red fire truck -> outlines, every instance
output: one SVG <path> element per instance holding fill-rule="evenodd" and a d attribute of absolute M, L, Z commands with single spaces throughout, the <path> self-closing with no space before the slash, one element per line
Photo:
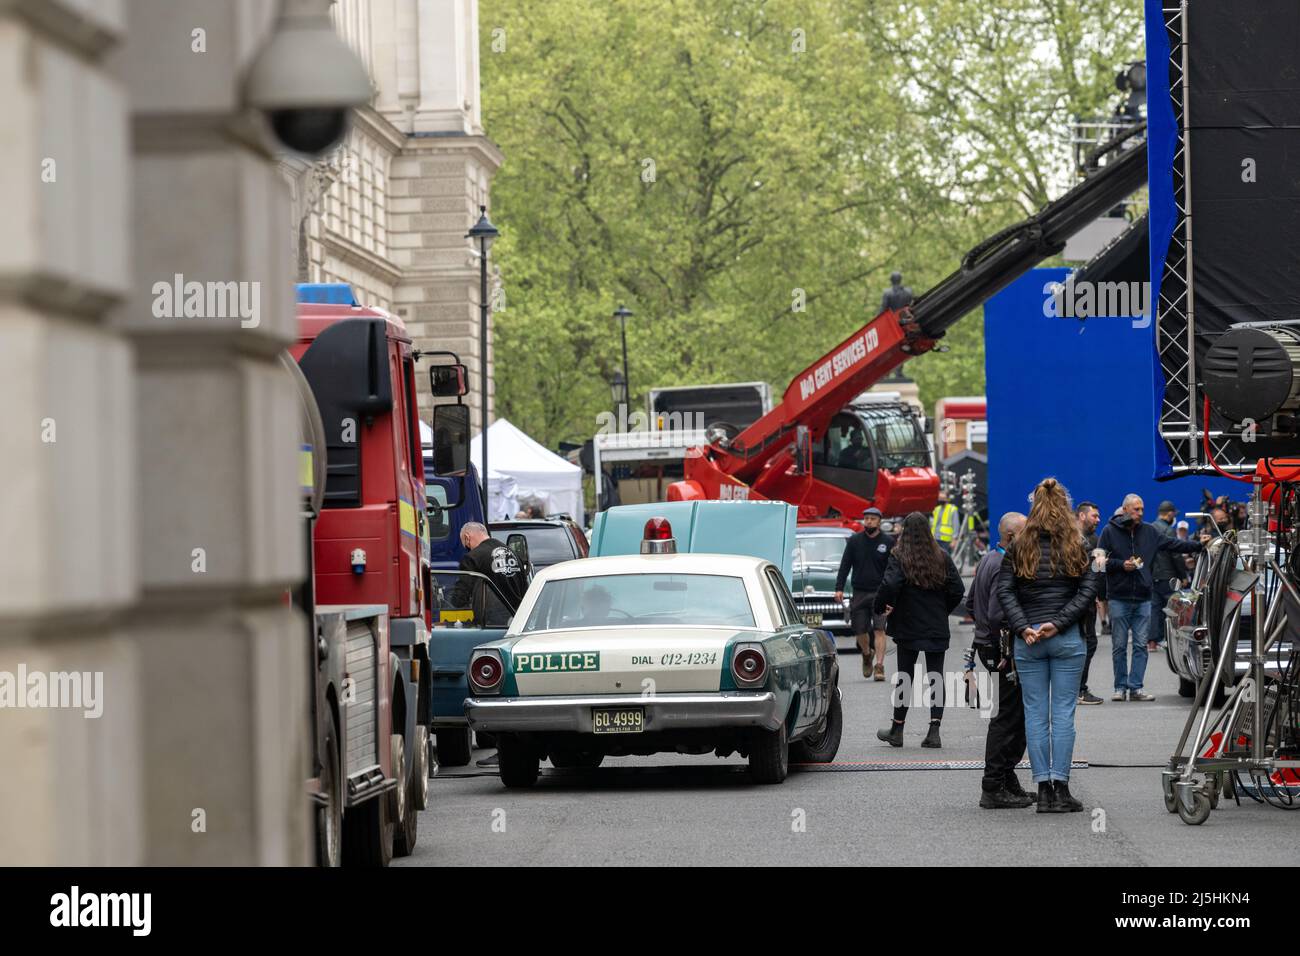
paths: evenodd
<path fill-rule="evenodd" d="M 668 487 L 668 500 L 727 499 L 778 499 L 798 506 L 800 523 L 851 523 L 872 504 L 890 516 L 933 509 L 940 486 L 917 415 L 906 403 L 873 401 L 863 393 L 904 361 L 935 348 L 948 329 L 971 310 L 1044 259 L 1061 252 L 1068 238 L 1142 185 L 1146 178 L 1146 145 L 1140 125 L 1096 152 L 1116 154 L 1112 160 L 1030 218 L 985 240 L 965 255 L 961 267 L 904 309 L 883 311 L 795 376 L 775 408 L 734 437 L 721 437 L 686 454 L 683 480 Z"/>
<path fill-rule="evenodd" d="M 298 600 L 312 622 L 311 663 L 315 770 L 308 786 L 317 806 L 318 856 L 322 864 L 386 865 L 393 855 L 409 855 L 416 842 L 418 813 L 427 803 L 430 708 L 429 639 L 431 581 L 425 508 L 425 479 L 417 413 L 416 362 L 420 357 L 399 318 L 379 310 L 360 307 L 331 286 L 333 302 L 299 301 L 299 338 L 289 352 L 297 364 L 305 423 L 303 480 L 308 506 L 311 575 Z M 436 406 L 434 431 L 443 444 L 459 442 L 461 462 L 467 461 L 469 410 L 458 400 L 465 392 L 464 367 L 454 362 L 431 369 L 430 382 L 435 394 L 458 396 L 457 404 Z"/>

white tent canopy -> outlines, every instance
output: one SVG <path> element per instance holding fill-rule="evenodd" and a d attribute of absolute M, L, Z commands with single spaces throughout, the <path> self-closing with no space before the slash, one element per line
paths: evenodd
<path fill-rule="evenodd" d="M 491 514 L 490 521 L 502 517 L 513 518 L 517 509 L 529 504 L 538 504 L 546 515 L 567 513 L 580 522 L 583 518 L 582 469 L 550 451 L 504 419 L 499 419 L 488 427 L 488 458 L 493 475 L 489 480 L 489 498 L 493 497 L 493 487 L 499 475 L 514 479 L 517 486 L 515 492 L 516 508 L 506 515 Z M 481 439 L 476 434 L 471 443 L 471 457 L 476 467 L 480 467 Z"/>
<path fill-rule="evenodd" d="M 488 521 L 498 520 L 502 517 L 513 518 L 520 508 L 518 497 L 517 481 L 512 477 L 503 474 L 493 466 L 490 473 L 488 492 L 489 496 Z M 431 453 L 432 443 L 432 431 L 429 425 L 421 420 L 420 429 L 422 448 L 425 454 Z M 467 493 L 479 494 L 477 490 L 467 483 Z"/>

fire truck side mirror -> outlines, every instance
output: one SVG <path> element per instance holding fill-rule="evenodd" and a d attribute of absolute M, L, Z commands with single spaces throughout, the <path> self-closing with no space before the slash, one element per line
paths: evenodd
<path fill-rule="evenodd" d="M 435 397 L 462 397 L 468 393 L 468 379 L 465 365 L 458 363 L 453 364 L 432 366 L 429 370 L 430 386 L 431 394 Z"/>
<path fill-rule="evenodd" d="M 470 406 L 460 404 L 434 405 L 432 427 L 432 448 L 434 468 L 437 475 L 444 477 L 463 477 L 468 471 L 469 459 Z"/>

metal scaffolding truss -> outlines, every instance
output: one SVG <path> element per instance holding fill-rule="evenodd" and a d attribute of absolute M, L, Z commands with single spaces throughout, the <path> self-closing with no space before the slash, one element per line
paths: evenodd
<path fill-rule="evenodd" d="M 1160 278 L 1156 315 L 1157 350 L 1165 381 L 1158 422 L 1158 431 L 1168 449 L 1172 471 L 1176 474 L 1211 472 L 1202 452 L 1202 430 L 1208 424 L 1201 421 L 1201 392 L 1197 389 L 1195 295 L 1193 272 L 1193 217 L 1190 211 L 1191 173 L 1189 145 L 1187 13 L 1190 0 L 1162 0 L 1162 16 L 1169 43 L 1168 73 L 1170 102 L 1178 135 L 1172 165 L 1172 183 L 1176 218 Z M 1210 447 L 1216 461 L 1223 470 L 1253 473 L 1258 456 L 1243 457 L 1241 446 L 1220 429 L 1210 427 Z"/>

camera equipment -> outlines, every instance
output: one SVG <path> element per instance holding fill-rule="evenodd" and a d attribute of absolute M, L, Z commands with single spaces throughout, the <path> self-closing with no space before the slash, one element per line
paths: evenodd
<path fill-rule="evenodd" d="M 1223 529 L 1198 560 L 1209 562 L 1200 607 L 1212 668 L 1204 667 L 1193 704 L 1176 749 L 1162 775 L 1165 807 L 1191 826 L 1205 822 L 1225 791 L 1239 802 L 1241 796 L 1286 809 L 1300 808 L 1300 605 L 1300 579 L 1297 575 L 1297 533 L 1300 528 L 1300 485 L 1294 473 L 1278 479 L 1267 461 L 1260 461 L 1244 530 Z M 1218 707 L 1214 703 L 1219 687 L 1230 692 Z"/>

